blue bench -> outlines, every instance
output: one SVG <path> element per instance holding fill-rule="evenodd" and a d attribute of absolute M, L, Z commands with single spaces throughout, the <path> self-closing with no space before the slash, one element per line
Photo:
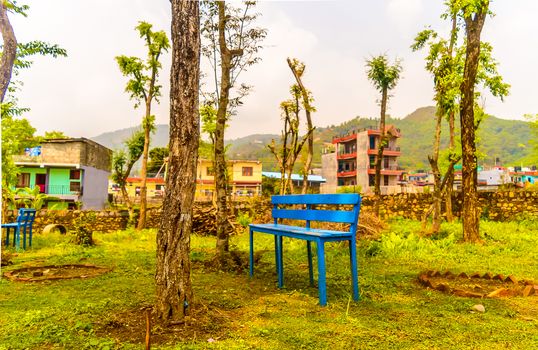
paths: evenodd
<path fill-rule="evenodd" d="M 20 208 L 17 219 L 15 223 L 9 223 L 1 224 L 1 228 L 6 228 L 6 236 L 5 243 L 7 247 L 9 244 L 10 230 L 13 229 L 14 230 L 13 237 L 13 246 L 16 246 L 17 251 L 20 247 L 20 235 L 22 231 L 23 237 L 23 249 L 26 249 L 26 235 L 28 232 L 29 238 L 29 246 L 32 247 L 32 235 L 33 223 L 35 219 L 36 213 L 35 209 Z"/>
<path fill-rule="evenodd" d="M 312 251 L 311 242 L 317 242 L 319 304 L 323 306 L 327 304 L 325 253 L 324 246 L 325 242 L 344 241 L 349 241 L 350 260 L 353 296 L 354 301 L 359 301 L 358 271 L 356 252 L 356 231 L 360 209 L 361 197 L 357 194 L 317 194 L 313 195 L 282 195 L 272 196 L 272 216 L 275 223 L 263 224 L 249 224 L 250 252 L 249 260 L 250 266 L 250 278 L 254 274 L 254 231 L 274 235 L 276 268 L 278 279 L 278 287 L 283 288 L 283 251 L 282 238 L 287 237 L 300 239 L 306 241 L 309 268 L 310 284 L 313 285 Z M 312 228 L 310 226 L 311 221 L 339 223 L 349 224 L 349 231 L 340 231 Z M 279 224 L 279 219 L 288 219 L 305 221 L 304 227 Z M 337 210 L 317 209 L 321 205 L 346 205 L 351 206 L 351 210 Z"/>

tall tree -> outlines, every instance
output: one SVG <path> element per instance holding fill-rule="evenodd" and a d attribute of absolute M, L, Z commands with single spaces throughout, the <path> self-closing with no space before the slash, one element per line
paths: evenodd
<path fill-rule="evenodd" d="M 213 70 L 215 89 L 213 93 L 204 94 L 207 103 L 216 107 L 216 113 L 214 135 L 214 156 L 215 184 L 217 215 L 216 222 L 217 229 L 216 256 L 217 263 L 221 266 L 225 265 L 227 260 L 226 256 L 229 251 L 229 234 L 233 230 L 228 221 L 227 188 L 227 171 L 224 142 L 224 135 L 227 122 L 230 116 L 234 114 L 235 109 L 242 103 L 241 99 L 249 92 L 251 87 L 245 84 L 240 84 L 238 89 L 234 89 L 237 96 L 231 96 L 232 89 L 236 86 L 239 75 L 249 67 L 259 61 L 258 52 L 261 48 L 260 43 L 266 36 L 266 30 L 252 26 L 258 15 L 248 13 L 255 5 L 256 1 L 244 1 L 242 8 L 229 6 L 225 1 L 203 1 L 203 15 L 204 19 L 202 29 L 204 39 L 203 54 L 208 58 Z"/>
<path fill-rule="evenodd" d="M 304 63 L 296 59 L 287 58 L 287 62 L 296 80 L 297 86 L 299 87 L 301 94 L 303 108 L 305 112 L 307 124 L 307 133 L 308 139 L 307 156 L 303 163 L 303 181 L 302 192 L 303 194 L 307 193 L 308 187 L 308 176 L 310 172 L 313 157 L 314 141 L 314 129 L 311 116 L 311 112 L 315 112 L 315 107 L 312 105 L 313 99 L 310 92 L 306 88 L 303 83 L 302 78 L 306 67 Z"/>
<path fill-rule="evenodd" d="M 375 211 L 378 216 L 379 214 L 380 192 L 381 168 L 384 148 L 388 143 L 388 137 L 385 130 L 386 110 L 389 97 L 389 91 L 393 89 L 399 81 L 402 68 L 400 60 L 396 59 L 394 65 L 390 65 L 386 55 L 381 55 L 372 58 L 366 62 L 368 78 L 374 86 L 381 94 L 380 125 L 379 123 L 380 134 L 375 169 L 375 184 L 374 193 L 376 197 Z"/>
<path fill-rule="evenodd" d="M 198 101 L 200 70 L 200 22 L 198 1 L 172 0 L 172 57 L 170 93 L 170 120 L 169 165 L 166 181 L 166 189 L 160 226 L 157 235 L 156 302 L 156 311 L 158 319 L 164 323 L 175 323 L 183 321 L 189 311 L 188 307 L 193 304 L 193 294 L 190 273 L 190 236 L 192 229 L 192 209 L 195 191 L 197 155 L 199 139 L 199 120 Z"/>
<path fill-rule="evenodd" d="M 170 46 L 168 39 L 164 31 L 153 32 L 152 25 L 146 22 L 139 22 L 139 25 L 135 28 L 139 33 L 140 37 L 144 39 L 148 52 L 147 58 L 145 61 L 137 57 L 117 56 L 116 60 L 123 75 L 130 78 L 126 86 L 125 91 L 130 94 L 131 99 L 135 100 L 135 109 L 144 102 L 145 114 L 142 123 L 144 134 L 144 145 L 140 175 L 141 179 L 140 198 L 140 214 L 137 229 L 144 229 L 146 225 L 147 191 L 147 168 L 150 140 L 150 134 L 155 128 L 155 116 L 151 114 L 151 107 L 154 99 L 158 104 L 161 93 L 161 87 L 157 82 L 158 74 L 162 66 L 159 60 L 163 52 L 167 52 Z"/>
<path fill-rule="evenodd" d="M 4 103 L 4 98 L 11 80 L 13 66 L 16 58 L 17 42 L 14 31 L 12 27 L 7 14 L 9 2 L 6 0 L 0 0 L 0 30 L 2 34 L 3 42 L 3 48 L 0 65 L 0 103 Z"/>
<path fill-rule="evenodd" d="M 120 186 L 120 189 L 124 202 L 127 206 L 129 214 L 129 225 L 134 225 L 134 209 L 133 204 L 127 192 L 126 186 L 127 184 L 127 178 L 129 177 L 134 165 L 140 158 L 143 152 L 145 139 L 143 130 L 137 130 L 123 143 L 127 149 L 127 153 L 123 150 L 118 150 L 114 152 L 112 160 L 112 180 Z"/>
<path fill-rule="evenodd" d="M 487 16 L 489 12 L 489 0 L 451 0 L 450 5 L 451 13 L 457 13 L 463 20 L 466 34 L 465 49 L 465 61 L 462 81 L 460 87 L 461 100 L 460 107 L 461 140 L 462 152 L 462 184 L 463 200 L 462 215 L 464 240 L 468 242 L 476 242 L 480 240 L 479 229 L 479 222 L 480 214 L 478 204 L 477 179 L 477 161 L 476 132 L 481 119 L 474 116 L 477 110 L 475 87 L 476 83 L 483 80 L 494 96 L 504 97 L 508 94 L 509 85 L 504 83 L 499 75 L 487 76 L 495 66 L 495 62 L 489 62 L 484 58 L 489 56 L 492 50 L 491 45 L 481 42 L 481 33 Z M 479 116 L 483 115 L 483 111 L 479 110 Z M 487 52 L 486 56 L 482 51 Z"/>

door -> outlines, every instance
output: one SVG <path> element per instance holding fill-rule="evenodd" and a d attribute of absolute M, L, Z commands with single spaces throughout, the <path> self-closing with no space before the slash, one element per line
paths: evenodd
<path fill-rule="evenodd" d="M 46 174 L 36 174 L 35 185 L 40 188 L 40 192 L 43 193 L 45 193 L 46 187 Z"/>

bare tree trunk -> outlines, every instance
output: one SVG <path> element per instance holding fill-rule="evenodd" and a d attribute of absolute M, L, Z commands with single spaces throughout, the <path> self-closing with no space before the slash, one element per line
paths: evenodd
<path fill-rule="evenodd" d="M 374 211 L 379 217 L 379 210 L 381 198 L 380 188 L 381 176 L 381 171 L 383 156 L 383 152 L 385 147 L 386 139 L 385 133 L 386 107 L 388 96 L 388 92 L 385 87 L 382 92 L 381 110 L 380 117 L 380 136 L 379 140 L 377 156 L 376 157 L 374 193 L 376 198 L 375 203 Z"/>
<path fill-rule="evenodd" d="M 4 0 L 0 0 L 0 31 L 2 32 L 3 44 L 3 50 L 0 65 L 0 102 L 3 102 L 11 79 L 14 62 L 16 57 L 17 43 L 15 35 L 7 14 L 6 1 Z"/>
<path fill-rule="evenodd" d="M 216 223 L 217 229 L 217 241 L 216 245 L 217 253 L 217 259 L 221 264 L 225 264 L 225 255 L 229 250 L 229 233 L 230 229 L 228 220 L 227 195 L 227 169 L 225 157 L 224 136 L 224 132 L 226 124 L 229 100 L 229 92 L 231 88 L 231 62 L 234 57 L 242 54 L 242 50 L 230 50 L 226 44 L 226 26 L 225 1 L 217 1 L 218 6 L 219 20 L 218 26 L 219 34 L 219 46 L 221 57 L 221 76 L 220 93 L 216 121 L 214 152 L 215 184 L 217 199 L 216 201 L 217 205 Z"/>
<path fill-rule="evenodd" d="M 450 164 L 451 168 L 448 169 L 446 175 L 447 179 L 447 183 L 445 189 L 445 196 L 446 218 L 447 222 L 451 222 L 454 220 L 452 204 L 453 189 L 454 181 L 454 165 Z M 455 145 L 455 114 L 452 110 L 449 115 L 449 129 L 450 139 L 449 148 L 454 151 Z"/>
<path fill-rule="evenodd" d="M 141 180 L 140 197 L 140 207 L 139 218 L 137 226 L 137 230 L 141 230 L 145 228 L 146 224 L 147 198 L 147 167 L 149 151 L 150 137 L 151 126 L 149 123 L 149 118 L 151 114 L 151 100 L 146 102 L 146 118 L 143 123 L 144 131 L 144 146 L 142 156 L 141 172 L 140 173 Z"/>
<path fill-rule="evenodd" d="M 437 109 L 436 124 L 436 131 L 435 131 L 433 156 L 428 156 L 434 178 L 433 207 L 432 214 L 432 227 L 431 232 L 435 233 L 439 232 L 441 223 L 441 210 L 442 196 L 443 194 L 441 186 L 441 173 L 438 164 L 439 153 L 441 134 L 441 124 L 444 113 L 440 108 Z M 425 225 L 427 219 L 426 215 L 423 220 Z"/>
<path fill-rule="evenodd" d="M 166 191 L 160 228 L 157 235 L 156 306 L 157 318 L 164 323 L 173 323 L 182 322 L 189 311 L 188 306 L 194 302 L 190 275 L 190 236 L 192 229 L 192 207 L 194 200 L 199 137 L 200 132 L 198 104 L 200 53 L 200 32 L 199 1 L 172 0 L 172 57 L 170 99 L 170 116 L 169 165 L 166 182 Z"/>
<path fill-rule="evenodd" d="M 308 92 L 303 83 L 301 77 L 302 72 L 298 72 L 296 68 L 290 59 L 291 58 L 287 58 L 287 63 L 293 74 L 300 89 L 301 93 L 306 116 L 307 124 L 307 132 L 309 132 L 308 139 L 308 145 L 307 156 L 303 166 L 303 179 L 302 194 L 306 194 L 308 187 L 308 176 L 310 172 L 313 157 L 314 139 L 313 129 L 314 129 L 311 116 L 312 106 L 311 108 Z"/>
<path fill-rule="evenodd" d="M 133 204 L 130 199 L 127 191 L 125 185 L 125 178 L 120 186 L 121 193 L 128 210 L 129 216 L 128 226 L 133 225 L 134 225 L 134 211 Z"/>
<path fill-rule="evenodd" d="M 465 242 L 476 242 L 480 240 L 479 231 L 479 216 L 477 182 L 477 162 L 475 138 L 474 97 L 474 90 L 479 61 L 480 49 L 480 35 L 484 24 L 488 6 L 487 1 L 481 9 L 481 11 L 474 14 L 466 15 L 465 19 L 467 39 L 466 56 L 464 71 L 463 81 L 460 87 L 462 98 L 460 109 L 461 132 L 462 154 L 462 181 L 463 203 L 462 213 L 463 223 L 463 233 Z"/>

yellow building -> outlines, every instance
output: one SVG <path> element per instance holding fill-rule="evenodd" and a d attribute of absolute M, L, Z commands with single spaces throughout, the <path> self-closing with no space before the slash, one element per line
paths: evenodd
<path fill-rule="evenodd" d="M 260 161 L 244 160 L 230 160 L 227 165 L 228 183 L 228 190 L 233 199 L 241 199 L 261 195 L 262 171 L 262 165 Z M 211 200 L 214 192 L 214 177 L 213 164 L 211 160 L 202 159 L 198 160 L 197 173 L 196 200 Z"/>
<path fill-rule="evenodd" d="M 262 171 L 262 165 L 260 161 L 238 160 L 230 160 L 227 165 L 228 181 L 228 190 L 233 199 L 243 199 L 261 195 Z M 211 200 L 214 193 L 214 176 L 212 160 L 198 159 L 195 200 Z M 165 182 L 164 178 L 147 178 L 147 189 L 148 197 L 162 197 L 164 194 Z M 140 194 L 141 179 L 137 177 L 129 177 L 127 181 L 126 189 L 130 197 L 135 198 Z M 111 185 L 110 192 L 120 195 L 119 190 L 116 185 Z"/>

